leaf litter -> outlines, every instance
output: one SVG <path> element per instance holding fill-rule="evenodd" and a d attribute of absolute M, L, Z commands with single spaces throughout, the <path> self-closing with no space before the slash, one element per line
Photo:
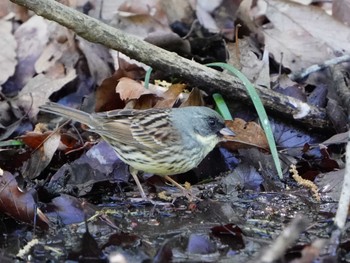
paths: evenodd
<path fill-rule="evenodd" d="M 0 123 L 2 140 L 15 139 L 22 141 L 26 146 L 0 149 L 0 167 L 7 170 L 2 172 L 2 188 L 0 195 L 2 218 L 15 226 L 1 230 L 9 237 L 7 241 L 2 238 L 2 257 L 14 257 L 21 247 L 6 249 L 10 240 L 25 244 L 25 239 L 14 234 L 19 230 L 22 236 L 36 237 L 20 255 L 23 260 L 83 260 L 91 258 L 100 263 L 120 257 L 128 262 L 139 262 L 143 260 L 189 262 L 197 261 L 220 262 L 231 260 L 238 262 L 261 262 L 262 257 L 250 255 L 269 249 L 266 245 L 277 238 L 285 226 L 301 214 L 311 222 L 308 229 L 300 233 L 299 239 L 283 250 L 277 262 L 312 262 L 320 253 L 323 244 L 316 242 L 318 237 L 328 238 L 332 228 L 328 222 L 334 217 L 344 174 L 344 145 L 348 140 L 348 123 L 342 102 L 333 89 L 329 71 L 317 72 L 298 82 L 292 81 L 289 75 L 348 51 L 349 28 L 340 6 L 348 7 L 345 0 L 333 4 L 333 17 L 326 13 L 327 5 L 320 3 L 261 0 L 254 2 L 244 0 L 237 4 L 217 0 L 209 5 L 200 1 L 144 1 L 121 1 L 118 12 L 114 16 L 105 8 L 109 3 L 89 7 L 89 13 L 99 18 L 97 9 L 101 8 L 100 16 L 111 18 L 107 23 L 144 39 L 157 37 L 156 45 L 162 45 L 159 39 L 166 38 L 170 45 L 161 46 L 202 63 L 224 61 L 236 65 L 255 84 L 281 93 L 304 102 L 326 109 L 333 126 L 319 132 L 305 127 L 297 127 L 271 112 L 274 133 L 285 173 L 285 181 L 278 180 L 263 132 L 251 107 L 238 100 L 227 102 L 235 119 L 228 124 L 238 135 L 214 151 L 195 169 L 183 175 L 173 177 L 180 183 L 190 182 L 204 201 L 189 203 L 158 177 L 144 174 L 141 179 L 148 195 L 162 205 L 152 205 L 137 200 L 138 192 L 129 175 L 128 168 L 116 155 L 107 143 L 102 142 L 82 125 L 39 113 L 38 107 L 50 100 L 91 112 L 125 108 L 178 107 L 197 105 L 213 106 L 213 100 L 198 87 L 190 86 L 180 78 L 158 70 L 152 73 L 150 89 L 145 89 L 142 80 L 148 67 L 97 44 L 90 43 L 59 25 L 22 10 L 17 10 L 21 23 L 7 18 L 7 6 L 3 7 L 0 23 L 8 41 L 0 53 L 2 68 L 0 79 Z M 301 179 L 316 183 L 321 202 L 317 202 L 311 191 L 294 180 L 288 170 L 294 164 Z M 160 191 L 169 192 L 172 202 L 157 199 Z M 32 133 L 37 122 L 47 124 L 47 128 Z M 344 248 L 339 255 L 345 263 L 349 252 Z M 348 238 L 345 233 L 340 243 L 343 248 Z M 242 28 L 232 27 L 238 23 L 237 17 L 241 20 Z M 158 83 L 168 82 L 171 88 L 165 88 Z M 168 37 L 174 30 L 180 37 Z M 306 249 L 312 245 L 314 253 Z M 349 72 L 345 64 L 343 72 Z"/>

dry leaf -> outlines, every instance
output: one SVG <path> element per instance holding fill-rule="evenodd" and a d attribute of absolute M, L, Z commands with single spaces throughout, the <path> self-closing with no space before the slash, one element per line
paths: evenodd
<path fill-rule="evenodd" d="M 83 54 L 84 54 L 88 64 L 90 73 L 99 86 L 105 78 L 110 77 L 112 73 L 110 68 L 109 63 L 112 64 L 113 60 L 107 48 L 99 44 L 92 43 L 78 36 L 78 45 Z"/>
<path fill-rule="evenodd" d="M 154 108 L 172 108 L 179 98 L 179 96 L 186 87 L 186 85 L 184 84 L 172 84 L 166 92 L 164 92 L 163 97 L 164 99 L 157 102 Z"/>
<path fill-rule="evenodd" d="M 240 39 L 238 41 L 239 46 L 237 52 L 236 44 L 230 43 L 226 46 L 230 55 L 230 60 L 229 58 L 228 64 L 230 64 L 237 68 L 254 84 L 265 87 L 270 87 L 269 64 L 268 56 L 266 53 L 261 59 L 253 52 L 257 50 L 250 45 L 248 38 Z"/>
<path fill-rule="evenodd" d="M 0 36 L 1 34 L 0 43 L 0 85 L 6 82 L 8 78 L 14 74 L 17 63 L 16 56 L 16 50 L 17 44 L 15 39 L 12 33 L 12 21 L 0 20 Z"/>
<path fill-rule="evenodd" d="M 28 132 L 24 135 L 20 136 L 20 139 L 28 146 L 33 149 L 36 149 L 42 145 L 46 139 L 50 136 L 52 136 L 53 131 L 48 131 L 43 133 L 37 132 Z M 76 147 L 79 147 L 77 139 L 70 135 L 71 134 L 64 133 L 62 135 L 61 133 L 60 143 L 58 147 L 58 149 L 65 152 L 65 153 L 71 150 Z"/>
<path fill-rule="evenodd" d="M 188 97 L 180 106 L 180 107 L 193 106 L 205 106 L 205 103 L 203 97 L 203 92 L 199 89 L 195 87 L 196 88 L 193 88 Z"/>
<path fill-rule="evenodd" d="M 188 0 L 169 0 L 165 1 L 160 1 L 160 3 L 163 9 L 166 13 L 170 24 L 174 23 L 176 21 L 182 21 L 189 24 L 193 21 L 192 17 L 192 13 L 193 11 L 190 5 Z"/>
<path fill-rule="evenodd" d="M 350 15 L 349 17 L 350 11 L 350 0 L 337 0 L 332 2 L 332 16 L 334 17 L 348 26 L 350 25 Z"/>
<path fill-rule="evenodd" d="M 36 149 L 32 154 L 31 157 L 25 167 L 23 175 L 24 177 L 28 177 L 31 179 L 35 178 L 40 175 L 40 174 L 47 166 L 51 161 L 51 160 L 59 145 L 60 145 L 61 137 L 59 133 L 52 133 L 44 142 L 41 146 L 41 147 Z"/>
<path fill-rule="evenodd" d="M 120 96 L 116 91 L 116 87 L 118 83 L 119 78 L 120 77 L 115 74 L 110 77 L 105 79 L 101 84 L 96 90 L 95 99 L 95 111 L 98 112 L 112 110 L 118 108 L 123 108 L 126 104 L 121 100 Z"/>
<path fill-rule="evenodd" d="M 42 53 L 45 47 L 49 37 L 48 26 L 47 20 L 39 16 L 34 16 L 20 26 L 15 32 L 15 37 L 17 41 L 18 45 L 17 52 L 18 66 L 15 73 L 15 80 L 18 87 L 23 87 L 34 76 L 35 72 L 34 65 Z"/>
<path fill-rule="evenodd" d="M 19 95 L 18 105 L 25 109 L 26 112 L 30 112 L 27 114 L 32 118 L 36 117 L 36 116 L 39 111 L 38 106 L 45 104 L 48 100 L 52 93 L 60 89 L 65 85 L 76 78 L 76 73 L 74 69 L 70 69 L 65 75 L 60 78 L 54 79 L 45 75 L 40 74 L 31 79 L 27 84 L 21 91 Z"/>
<path fill-rule="evenodd" d="M 226 121 L 226 126 L 235 132 L 236 136 L 232 137 L 227 137 L 227 142 L 224 143 L 225 148 L 230 148 L 228 149 L 235 150 L 245 148 L 257 147 L 265 150 L 269 149 L 268 143 L 264 132 L 262 128 L 258 124 L 254 122 L 248 122 L 248 123 L 241 119 L 236 118 L 232 121 Z"/>
<path fill-rule="evenodd" d="M 294 71 L 324 62 L 326 60 L 333 57 L 338 53 L 350 53 L 350 47 L 349 43 L 350 35 L 350 28 L 335 19 L 327 14 L 320 8 L 313 6 L 306 6 L 284 1 L 276 0 L 265 0 L 268 4 L 266 14 L 273 27 L 266 27 L 263 31 L 265 38 L 265 45 L 267 50 L 274 55 L 276 61 L 281 61 L 281 53 L 283 53 L 283 59 L 282 64 Z"/>
<path fill-rule="evenodd" d="M 76 67 L 76 64 L 80 56 L 81 55 L 76 46 L 75 33 L 72 31 L 58 24 L 54 23 L 49 25 L 50 37 L 50 41 L 43 51 L 41 55 L 38 59 L 35 64 L 35 69 L 37 73 L 47 72 L 53 67 L 58 65 L 62 65 L 64 69 L 72 68 Z"/>
<path fill-rule="evenodd" d="M 171 32 L 168 21 L 166 15 L 163 10 L 162 10 L 158 0 L 149 0 L 141 1 L 134 0 L 130 1 L 125 1 L 119 8 L 118 12 L 111 21 L 109 24 L 120 29 L 127 33 L 135 35 L 139 37 L 144 38 L 150 33 L 155 32 Z"/>
<path fill-rule="evenodd" d="M 136 81 L 129 78 L 124 77 L 119 80 L 119 82 L 115 90 L 118 94 L 119 92 L 120 97 L 122 100 L 126 100 L 139 99 L 141 95 L 150 94 L 151 94 L 150 90 L 146 89 L 142 84 Z"/>
<path fill-rule="evenodd" d="M 34 215 L 37 214 L 37 224 L 43 228 L 47 228 L 49 224 L 48 218 L 37 208 L 37 211 L 33 210 L 38 206 L 36 202 L 33 197 L 34 192 L 29 192 L 21 190 L 18 186 L 17 182 L 15 178 L 11 173 L 4 171 L 0 170 L 0 211 L 20 221 L 30 224 L 34 224 Z"/>
<path fill-rule="evenodd" d="M 117 55 L 116 61 L 114 61 L 118 63 L 115 64 L 118 69 L 116 71 L 113 75 L 103 80 L 101 84 L 96 90 L 96 96 L 95 111 L 98 112 L 111 110 L 120 108 L 124 108 L 125 103 L 120 97 L 119 93 L 116 92 L 116 87 L 119 81 L 122 77 L 126 77 L 130 79 L 139 79 L 144 76 L 145 72 L 143 68 L 135 64 L 126 61 L 118 56 Z"/>

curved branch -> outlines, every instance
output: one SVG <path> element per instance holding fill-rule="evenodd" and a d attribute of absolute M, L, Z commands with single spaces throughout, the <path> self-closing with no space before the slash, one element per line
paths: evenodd
<path fill-rule="evenodd" d="M 127 34 L 115 28 L 109 26 L 97 20 L 52 0 L 10 0 L 15 3 L 24 6 L 33 11 L 37 14 L 71 29 L 78 34 L 89 41 L 102 44 L 108 47 L 119 51 L 134 59 L 144 63 L 154 68 L 159 69 L 178 76 L 192 84 L 198 86 L 208 93 L 219 92 L 227 98 L 237 99 L 245 101 L 249 104 L 250 100 L 244 86 L 238 79 L 230 75 L 217 71 L 195 62 L 181 57 L 175 53 L 169 52 L 146 42 L 136 37 Z M 267 110 L 274 112 L 298 123 L 308 125 L 308 128 L 329 128 L 331 125 L 326 115 L 325 110 L 321 109 L 287 96 L 282 95 L 271 90 L 256 87 Z"/>

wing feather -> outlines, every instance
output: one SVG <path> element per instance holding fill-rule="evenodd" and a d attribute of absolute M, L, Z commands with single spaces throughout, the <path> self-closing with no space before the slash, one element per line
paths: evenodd
<path fill-rule="evenodd" d="M 181 138 L 174 128 L 169 115 L 170 111 L 166 109 L 151 109 L 149 110 L 117 110 L 101 113 L 93 114 L 93 117 L 99 125 L 97 125 L 93 128 L 91 130 L 101 135 L 101 136 L 115 140 L 116 144 L 130 145 L 142 149 L 148 149 L 159 150 L 165 147 L 167 147 L 174 143 Z"/>

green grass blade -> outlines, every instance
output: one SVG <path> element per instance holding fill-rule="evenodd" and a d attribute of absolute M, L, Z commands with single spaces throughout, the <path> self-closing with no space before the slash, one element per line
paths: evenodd
<path fill-rule="evenodd" d="M 216 93 L 212 95 L 214 100 L 216 104 L 216 110 L 222 115 L 225 120 L 233 120 L 232 116 L 228 108 L 226 103 L 221 95 L 222 94 Z"/>
<path fill-rule="evenodd" d="M 150 67 L 146 72 L 146 74 L 144 80 L 144 86 L 147 90 L 149 87 L 150 77 L 153 69 Z"/>
<path fill-rule="evenodd" d="M 22 141 L 18 140 L 8 140 L 6 141 L 1 141 L 0 143 L 0 147 L 16 146 L 21 146 L 25 144 Z"/>
<path fill-rule="evenodd" d="M 225 63 L 211 63 L 206 66 L 215 66 L 220 67 L 227 70 L 232 74 L 233 74 L 242 81 L 243 85 L 245 86 L 259 117 L 261 124 L 265 132 L 268 142 L 269 146 L 274 162 L 279 178 L 283 180 L 283 174 L 279 157 L 278 158 L 278 153 L 269 120 L 263 105 L 256 90 L 251 82 L 238 70 L 232 66 Z"/>

